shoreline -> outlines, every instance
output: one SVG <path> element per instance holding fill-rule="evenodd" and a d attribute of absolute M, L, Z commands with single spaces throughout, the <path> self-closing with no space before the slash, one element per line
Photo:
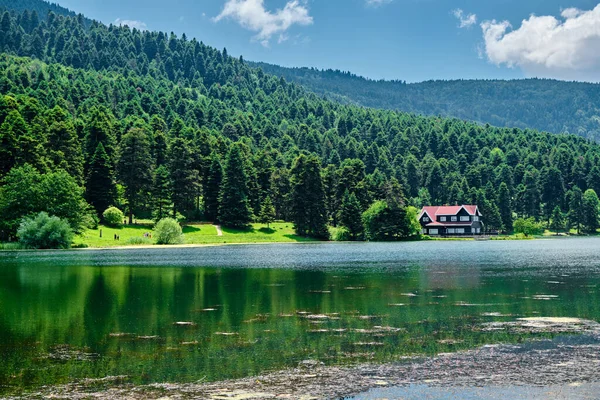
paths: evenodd
<path fill-rule="evenodd" d="M 517 345 L 502 344 L 484 345 L 475 349 L 452 353 L 444 353 L 431 357 L 411 357 L 401 361 L 382 364 L 362 364 L 351 366 L 325 366 L 316 360 L 304 360 L 296 367 L 245 378 L 205 383 L 157 383 L 145 385 L 133 385 L 126 376 L 107 377 L 98 379 L 86 379 L 68 384 L 42 387 L 35 392 L 23 393 L 7 399 L 49 397 L 63 399 L 77 399 L 92 398 L 103 400 L 124 398 L 133 399 L 153 399 L 168 398 L 172 399 L 199 398 L 211 400 L 228 399 L 300 399 L 313 400 L 362 396 L 417 387 L 435 388 L 439 391 L 458 391 L 473 388 L 506 388 L 527 386 L 540 388 L 549 387 L 577 387 L 600 382 L 600 369 L 596 368 L 600 360 L 600 334 L 596 332 L 573 336 L 559 336 L 553 339 L 536 340 Z"/>
<path fill-rule="evenodd" d="M 553 236 L 540 236 L 519 238 L 510 236 L 502 237 L 504 236 L 483 239 L 472 237 L 464 237 L 415 239 L 404 240 L 389 242 L 347 241 L 336 241 L 310 240 L 293 242 L 291 241 L 265 241 L 231 242 L 193 243 L 187 244 L 165 245 L 152 244 L 94 247 L 72 247 L 68 249 L 4 249 L 0 247 L 0 253 L 9 252 L 76 251 L 120 250 L 151 249 L 169 249 L 192 248 L 215 247 L 237 245 L 274 245 L 289 244 L 294 245 L 317 244 L 354 244 L 377 243 L 400 243 L 423 242 L 450 241 L 456 242 L 465 241 L 523 241 L 540 240 L 592 238 L 596 236 L 584 235 L 575 236 L 569 235 Z"/>

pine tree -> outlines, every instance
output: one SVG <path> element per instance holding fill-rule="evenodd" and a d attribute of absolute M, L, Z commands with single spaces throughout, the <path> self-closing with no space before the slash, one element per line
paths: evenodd
<path fill-rule="evenodd" d="M 503 227 L 505 231 L 510 232 L 513 226 L 513 217 L 512 202 L 509 191 L 508 186 L 504 181 L 500 185 L 498 195 L 498 206 L 500 213 Z"/>
<path fill-rule="evenodd" d="M 198 171 L 194 169 L 194 162 L 188 141 L 182 138 L 176 138 L 169 147 L 169 163 L 168 167 L 172 185 L 171 190 L 171 200 L 173 204 L 173 218 L 177 218 L 177 213 L 187 215 L 195 209 L 194 202 L 198 186 Z"/>
<path fill-rule="evenodd" d="M 89 170 L 86 181 L 86 187 L 85 198 L 94 208 L 99 217 L 109 207 L 115 204 L 117 193 L 116 187 L 113 176 L 112 164 L 106 152 L 102 143 L 98 143 L 97 147 L 89 164 Z"/>
<path fill-rule="evenodd" d="M 223 176 L 223 169 L 219 158 L 217 154 L 213 152 L 211 159 L 211 164 L 209 170 L 206 185 L 204 188 L 204 197 L 203 195 L 205 213 L 208 221 L 217 221 L 219 209 L 219 200 L 221 187 Z"/>
<path fill-rule="evenodd" d="M 239 229 L 245 229 L 249 227 L 253 217 L 253 213 L 248 196 L 247 179 L 245 168 L 245 160 L 243 156 L 241 143 L 235 143 L 231 148 L 227 156 L 224 171 L 224 175 L 219 200 L 219 222 L 224 226 Z"/>
<path fill-rule="evenodd" d="M 552 212 L 551 218 L 550 229 L 551 229 L 556 232 L 557 235 L 562 231 L 565 229 L 566 223 L 565 217 L 560 207 L 561 206 L 556 206 Z"/>
<path fill-rule="evenodd" d="M 150 191 L 152 183 L 152 175 L 153 161 L 150 152 L 150 143 L 146 134 L 142 129 L 134 128 L 124 135 L 120 143 L 119 154 L 119 161 L 117 165 L 117 170 L 118 176 L 125 187 L 125 198 L 128 204 L 128 216 L 129 224 L 133 223 L 133 216 L 134 210 L 137 210 Z"/>
<path fill-rule="evenodd" d="M 270 229 L 270 223 L 273 223 L 275 220 L 275 208 L 271 200 L 270 196 L 267 196 L 263 201 L 260 212 L 258 222 L 265 224 L 267 224 L 267 228 Z"/>
<path fill-rule="evenodd" d="M 171 200 L 171 187 L 172 185 L 168 169 L 163 164 L 154 170 L 154 175 L 152 189 L 152 199 L 151 201 L 154 221 L 158 221 L 169 216 L 172 205 Z"/>
<path fill-rule="evenodd" d="M 577 230 L 577 234 L 581 233 L 580 232 L 583 221 L 583 194 L 581 190 L 578 186 L 574 186 L 571 190 L 569 194 L 569 205 L 568 218 L 569 226 L 573 227 Z"/>
<path fill-rule="evenodd" d="M 531 217 L 538 218 L 540 214 L 540 193 L 538 183 L 539 179 L 538 178 L 539 172 L 533 167 L 532 167 L 526 171 L 524 176 L 523 181 L 525 187 L 524 198 L 523 197 L 525 215 Z"/>
<path fill-rule="evenodd" d="M 296 233 L 301 236 L 308 236 L 318 238 L 329 238 L 327 223 L 327 213 L 325 201 L 325 195 L 321 175 L 319 159 L 315 156 L 300 155 L 295 161 L 291 171 L 292 192 L 291 197 L 291 207 L 292 217 Z"/>
<path fill-rule="evenodd" d="M 600 202 L 596 193 L 593 189 L 587 189 L 583 195 L 582 208 L 582 224 L 583 228 L 586 233 L 596 233 L 599 226 L 600 208 Z"/>
<path fill-rule="evenodd" d="M 352 240 L 360 239 L 362 237 L 363 227 L 361 215 L 362 215 L 361 206 L 355 194 L 354 193 L 350 193 L 346 190 L 343 197 L 338 219 L 341 226 L 347 228 Z"/>

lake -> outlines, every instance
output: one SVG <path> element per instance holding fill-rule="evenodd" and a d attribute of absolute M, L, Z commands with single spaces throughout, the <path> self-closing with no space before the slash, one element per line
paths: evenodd
<path fill-rule="evenodd" d="M 481 329 L 491 322 L 507 322 L 523 317 L 573 317 L 600 321 L 600 239 L 575 238 L 528 241 L 444 241 L 393 243 L 244 245 L 194 248 L 17 252 L 0 252 L 0 395 L 86 378 L 125 375 L 134 383 L 211 381 L 242 377 L 293 366 L 304 360 L 318 360 L 329 365 L 400 361 L 411 355 L 428 355 L 472 348 L 485 344 L 518 342 L 550 334 Z"/>

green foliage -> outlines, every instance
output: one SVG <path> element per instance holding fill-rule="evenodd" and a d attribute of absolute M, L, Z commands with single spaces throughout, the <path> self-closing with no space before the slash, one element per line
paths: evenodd
<path fill-rule="evenodd" d="M 109 207 L 104 211 L 102 215 L 104 223 L 109 226 L 114 227 L 122 227 L 124 219 L 124 215 L 122 211 L 115 207 Z"/>
<path fill-rule="evenodd" d="M 183 243 L 183 238 L 182 229 L 178 222 L 171 218 L 164 218 L 157 223 L 154 229 L 154 237 L 157 244 L 162 244 L 166 245 L 179 244 Z"/>
<path fill-rule="evenodd" d="M 292 218 L 296 233 L 300 236 L 307 236 L 317 238 L 328 239 L 329 237 L 327 212 L 325 202 L 325 194 L 321 175 L 320 160 L 315 156 L 310 156 L 300 155 L 295 161 L 291 171 L 291 177 L 292 189 L 291 198 Z"/>
<path fill-rule="evenodd" d="M 211 162 L 206 186 L 204 192 L 204 207 L 206 214 L 206 219 L 209 221 L 217 221 L 219 209 L 219 198 L 223 176 L 223 170 L 218 154 L 214 153 L 211 156 Z"/>
<path fill-rule="evenodd" d="M 171 201 L 171 182 L 168 169 L 164 165 L 160 165 L 154 172 L 152 190 L 151 197 L 152 195 L 151 203 L 153 218 L 156 222 L 164 218 L 169 214 L 169 210 L 172 206 Z"/>
<path fill-rule="evenodd" d="M 372 241 L 393 241 L 417 235 L 421 228 L 416 220 L 417 212 L 414 207 L 405 207 L 391 206 L 385 201 L 381 200 L 376 202 L 366 211 L 362 215 L 366 239 Z"/>
<path fill-rule="evenodd" d="M 84 202 L 75 199 L 84 185 L 85 195 L 98 214 L 112 204 L 144 218 L 184 215 L 189 222 L 203 217 L 217 221 L 220 211 L 237 213 L 233 225 L 247 225 L 253 213 L 259 214 L 264 199 L 269 196 L 275 209 L 276 218 L 295 222 L 299 234 L 328 237 L 327 224 L 338 225 L 345 191 L 355 196 L 362 212 L 378 201 L 385 201 L 394 212 L 403 212 L 406 203 L 416 206 L 431 204 L 477 203 L 484 210 L 485 226 L 510 229 L 513 216 L 549 219 L 556 204 L 566 209 L 566 190 L 595 188 L 600 178 L 600 145 L 571 135 L 556 135 L 515 128 L 501 128 L 458 120 L 338 104 L 322 98 L 193 39 L 87 21 L 82 17 L 52 17 L 32 29 L 29 16 L 4 14 L 1 21 L 0 53 L 0 178 L 27 163 L 42 175 L 62 173 L 74 182 L 55 202 L 51 196 L 41 197 L 26 180 L 1 193 L 10 201 L 0 200 L 0 237 L 13 237 L 22 216 L 42 211 L 68 219 L 74 230 L 93 224 Z M 240 161 L 235 180 L 226 190 L 232 207 L 223 207 L 220 196 L 225 192 L 224 164 L 235 140 L 240 142 Z M 571 113 L 571 118 L 589 118 L 588 93 L 574 102 L 582 113 Z M 394 180 L 402 188 L 397 200 L 389 196 Z M 569 222 L 581 224 L 576 218 L 584 213 L 569 212 Z M 510 119 L 510 126 L 522 126 L 522 116 Z M 482 91 L 472 90 L 468 97 L 481 99 Z M 538 107 L 534 110 L 548 118 L 548 108 Z M 531 113 L 532 109 L 519 104 L 518 112 Z M 561 114 L 571 106 L 554 108 L 552 112 Z M 305 158 L 299 170 L 295 162 L 300 156 Z M 572 130 L 591 131 L 582 125 Z M 534 81 L 537 86 L 554 82 Z M 45 188 L 56 194 L 63 189 Z M 505 87 L 514 83 L 493 83 Z"/>
<path fill-rule="evenodd" d="M 600 223 L 600 201 L 596 193 L 593 189 L 589 189 L 584 192 L 583 196 L 582 207 L 582 227 L 585 233 L 596 233 Z"/>
<path fill-rule="evenodd" d="M 96 210 L 98 214 L 116 202 L 117 194 L 117 189 L 114 181 L 112 164 L 101 141 L 97 146 L 90 163 L 89 170 L 86 181 L 86 191 L 85 195 L 87 200 Z"/>
<path fill-rule="evenodd" d="M 363 234 L 362 213 L 361 206 L 355 194 L 354 193 L 350 193 L 346 190 L 343 197 L 338 219 L 341 226 L 346 228 L 348 233 L 348 240 L 354 240 L 361 239 Z"/>
<path fill-rule="evenodd" d="M 37 214 L 42 211 L 66 220 L 77 234 L 85 229 L 89 219 L 89 206 L 83 199 L 83 190 L 69 174 L 61 170 L 43 175 L 29 165 L 24 166 L 12 169 L 4 179 L 3 184 L 0 188 L 0 238 L 7 239 L 14 237 L 21 220 L 25 216 Z"/>
<path fill-rule="evenodd" d="M 141 236 L 139 237 L 132 237 L 128 239 L 125 243 L 128 245 L 150 245 L 152 244 L 152 240 L 150 238 Z"/>
<path fill-rule="evenodd" d="M 485 80 L 431 81 L 408 84 L 402 80 L 385 81 L 368 79 L 350 73 L 337 70 L 320 70 L 312 68 L 289 68 L 263 63 L 253 63 L 268 73 L 283 77 L 289 81 L 301 84 L 317 94 L 345 103 L 362 105 L 368 107 L 389 109 L 428 115 L 441 115 L 482 122 L 498 126 L 539 129 L 547 132 L 576 134 L 593 139 L 599 139 L 600 133 L 596 120 L 596 100 L 600 95 L 600 89 L 597 85 L 582 83 L 543 79 L 533 79 L 506 81 L 502 80 Z"/>
<path fill-rule="evenodd" d="M 332 237 L 334 241 L 349 241 L 353 240 L 350 232 L 349 229 L 343 226 L 331 229 L 333 230 Z"/>
<path fill-rule="evenodd" d="M 560 207 L 561 206 L 556 206 L 552 212 L 551 217 L 550 229 L 558 233 L 564 231 L 566 227 L 566 219 Z"/>
<path fill-rule="evenodd" d="M 243 229 L 249 227 L 253 217 L 253 215 L 248 196 L 248 189 L 247 185 L 248 179 L 244 166 L 245 160 L 243 156 L 241 143 L 237 143 L 233 145 L 228 154 L 226 162 L 219 204 L 219 221 L 223 226 L 232 228 Z"/>
<path fill-rule="evenodd" d="M 276 217 L 275 209 L 270 197 L 268 195 L 263 201 L 261 208 L 261 210 L 259 215 L 258 222 L 265 224 L 267 224 L 267 227 L 270 228 L 270 224 L 274 222 Z"/>
<path fill-rule="evenodd" d="M 516 234 L 522 234 L 526 236 L 541 235 L 544 231 L 542 224 L 537 222 L 533 217 L 530 217 L 526 219 L 522 218 L 515 220 L 513 225 L 513 229 Z"/>
<path fill-rule="evenodd" d="M 125 185 L 125 195 L 128 205 L 128 213 L 129 223 L 132 223 L 134 211 L 138 210 L 145 198 L 151 190 L 152 184 L 152 174 L 153 162 L 150 152 L 150 145 L 147 134 L 140 128 L 132 129 L 121 139 L 117 172 L 120 180 Z"/>
<path fill-rule="evenodd" d="M 26 248 L 37 249 L 63 249 L 70 248 L 74 235 L 73 231 L 68 222 L 55 216 L 50 216 L 45 212 L 41 212 L 34 217 L 27 217 L 22 220 L 17 232 L 17 236 L 21 245 Z"/>

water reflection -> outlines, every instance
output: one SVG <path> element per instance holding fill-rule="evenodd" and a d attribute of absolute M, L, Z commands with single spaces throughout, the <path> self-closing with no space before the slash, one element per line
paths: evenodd
<path fill-rule="evenodd" d="M 137 253 L 42 253 L 2 258 L 0 268 L 0 393 L 89 377 L 126 374 L 135 382 L 213 380 L 246 376 L 269 370 L 292 366 L 305 359 L 318 359 L 328 364 L 364 361 L 391 361 L 409 354 L 431 354 L 502 341 L 521 341 L 529 335 L 481 331 L 481 324 L 493 321 L 506 321 L 525 316 L 566 316 L 598 320 L 600 313 L 596 287 L 600 282 L 594 248 L 597 242 L 569 242 L 586 256 L 559 269 L 556 260 L 564 256 L 565 249 L 555 248 L 555 256 L 519 267 L 515 257 L 527 260 L 529 248 L 518 245 L 509 254 L 504 247 L 503 258 L 484 256 L 459 262 L 460 255 L 473 253 L 471 248 L 441 246 L 440 252 L 422 252 L 420 247 L 392 247 L 382 254 L 383 245 L 365 246 L 358 246 L 355 254 L 346 247 L 295 246 L 292 254 L 300 268 L 274 268 L 290 262 L 288 247 L 276 258 L 278 246 L 233 247 L 227 250 L 232 259 L 252 264 L 261 257 L 266 268 L 196 267 L 172 267 L 179 256 L 183 265 L 192 264 L 189 249 L 156 254 L 167 266 L 149 262 L 142 268 Z M 223 263 L 221 250 L 207 250 L 202 259 L 208 266 Z M 353 266 L 327 265 L 336 251 Z M 492 244 L 487 245 L 492 253 L 501 251 Z"/>

